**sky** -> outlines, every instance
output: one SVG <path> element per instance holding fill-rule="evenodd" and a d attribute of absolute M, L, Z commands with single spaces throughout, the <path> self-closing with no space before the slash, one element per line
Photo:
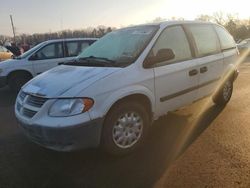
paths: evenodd
<path fill-rule="evenodd" d="M 10 20 L 9 15 L 12 14 L 17 34 L 27 33 L 25 34 L 52 32 L 67 29 L 79 29 L 91 27 L 95 27 L 101 25 L 115 27 L 123 27 L 129 25 L 139 24 L 149 22 L 158 17 L 164 18 L 179 17 L 189 20 L 191 20 L 202 14 L 207 14 L 211 15 L 215 12 L 220 12 L 236 14 L 241 18 L 250 18 L 250 12 L 248 0 L 239 0 L 235 1 L 227 0 L 0 0 L 0 35 L 12 35 Z"/>

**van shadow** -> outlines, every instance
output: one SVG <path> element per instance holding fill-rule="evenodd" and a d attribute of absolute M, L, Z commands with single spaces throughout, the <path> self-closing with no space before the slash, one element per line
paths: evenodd
<path fill-rule="evenodd" d="M 92 150 L 69 153 L 65 153 L 55 152 L 41 148 L 35 145 L 25 141 L 22 146 L 15 151 L 23 153 L 22 162 L 14 160 L 16 164 L 11 164 L 14 166 L 16 165 L 25 178 L 19 179 L 19 185 L 41 187 L 105 187 L 109 188 L 114 187 L 131 187 L 152 187 L 156 182 L 165 172 L 176 157 L 183 153 L 188 146 L 207 128 L 220 113 L 224 109 L 213 105 L 208 107 L 200 117 L 193 122 L 188 120 L 193 114 L 184 115 L 177 112 L 172 112 L 156 121 L 152 127 L 148 138 L 144 146 L 137 151 L 124 157 L 115 157 L 109 156 L 97 150 Z M 189 130 L 192 125 L 192 131 Z"/>
<path fill-rule="evenodd" d="M 202 113 L 191 123 L 185 128 L 182 131 L 182 135 L 181 133 L 179 134 L 180 136 L 186 138 L 181 142 L 179 143 L 180 149 L 179 147 L 179 152 L 176 157 L 182 154 L 190 145 L 191 144 L 202 134 L 205 129 L 209 127 L 209 126 L 223 110 L 226 107 L 224 106 L 218 106 L 214 104 L 213 105 L 209 107 Z"/>

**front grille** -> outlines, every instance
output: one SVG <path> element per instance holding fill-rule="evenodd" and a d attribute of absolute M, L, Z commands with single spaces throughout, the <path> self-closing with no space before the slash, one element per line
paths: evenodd
<path fill-rule="evenodd" d="M 19 95 L 18 95 L 16 104 L 16 108 L 19 113 L 27 118 L 33 118 L 40 109 L 46 102 L 49 99 L 45 98 L 36 96 L 26 93 L 22 91 L 20 91 Z"/>
<path fill-rule="evenodd" d="M 27 104 L 28 104 L 35 107 L 39 107 L 39 108 L 43 106 L 43 104 L 48 100 L 46 98 L 38 97 L 30 95 L 29 95 L 27 99 Z"/>

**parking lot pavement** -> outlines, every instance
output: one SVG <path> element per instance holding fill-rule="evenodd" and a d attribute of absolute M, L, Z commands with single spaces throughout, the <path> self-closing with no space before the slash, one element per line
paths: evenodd
<path fill-rule="evenodd" d="M 250 187 L 250 131 L 248 127 L 250 120 L 249 116 L 250 108 L 250 86 L 249 82 L 250 74 L 250 64 L 246 63 L 241 66 L 241 73 L 235 84 L 235 88 L 233 96 L 229 104 L 224 108 L 216 107 L 209 99 L 205 99 L 199 102 L 181 109 L 175 112 L 170 113 L 154 123 L 149 136 L 144 146 L 139 150 L 132 154 L 121 158 L 111 157 L 95 149 L 68 153 L 61 153 L 45 149 L 30 142 L 21 132 L 16 122 L 13 108 L 15 97 L 7 88 L 0 89 L 0 187 L 14 187 L 18 188 L 37 187 L 88 187 L 92 188 L 99 187 L 115 188 L 122 187 L 127 188 L 140 187 L 144 188 L 151 187 L 228 187 Z M 180 155 L 176 160 L 173 159 Z"/>
<path fill-rule="evenodd" d="M 213 121 L 206 131 L 204 131 L 198 139 L 174 162 L 170 166 L 164 173 L 154 186 L 155 188 L 164 187 L 224 187 L 228 188 L 235 187 L 250 187 L 250 120 L 249 116 L 250 112 L 250 81 L 250 60 L 249 63 L 242 64 L 240 70 L 240 75 L 235 84 L 234 91 L 231 101 L 229 103 Z"/>

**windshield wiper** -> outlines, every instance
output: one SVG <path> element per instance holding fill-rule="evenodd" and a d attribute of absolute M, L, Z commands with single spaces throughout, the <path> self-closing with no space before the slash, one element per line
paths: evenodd
<path fill-rule="evenodd" d="M 85 66 L 102 67 L 124 67 L 128 65 L 128 62 L 121 62 L 117 63 L 116 61 L 106 58 L 100 57 L 90 56 L 88 57 L 78 58 L 73 61 L 64 63 L 61 63 L 65 65 L 81 66 Z"/>
<path fill-rule="evenodd" d="M 91 61 L 92 59 L 92 56 L 91 58 L 87 57 L 89 58 L 79 58 L 73 61 L 71 61 L 63 64 L 66 65 L 81 66 L 85 66 L 102 67 L 109 67 L 118 66 L 115 63 L 115 61 L 111 60 L 110 61 L 105 59 L 106 60 L 102 59 L 100 60 L 102 61 L 99 61 L 94 58 L 93 59 L 95 61 Z"/>
<path fill-rule="evenodd" d="M 76 61 L 76 63 L 80 63 L 83 64 L 81 63 L 87 64 L 91 66 L 93 65 L 94 66 L 98 66 L 113 67 L 118 67 L 117 63 L 116 62 L 116 61 L 106 58 L 102 57 L 89 56 L 89 57 L 78 58 Z"/>
<path fill-rule="evenodd" d="M 99 60 L 112 63 L 115 63 L 115 61 L 107 58 L 101 57 L 90 56 L 88 57 L 79 58 L 79 60 L 94 60 L 99 61 Z"/>

